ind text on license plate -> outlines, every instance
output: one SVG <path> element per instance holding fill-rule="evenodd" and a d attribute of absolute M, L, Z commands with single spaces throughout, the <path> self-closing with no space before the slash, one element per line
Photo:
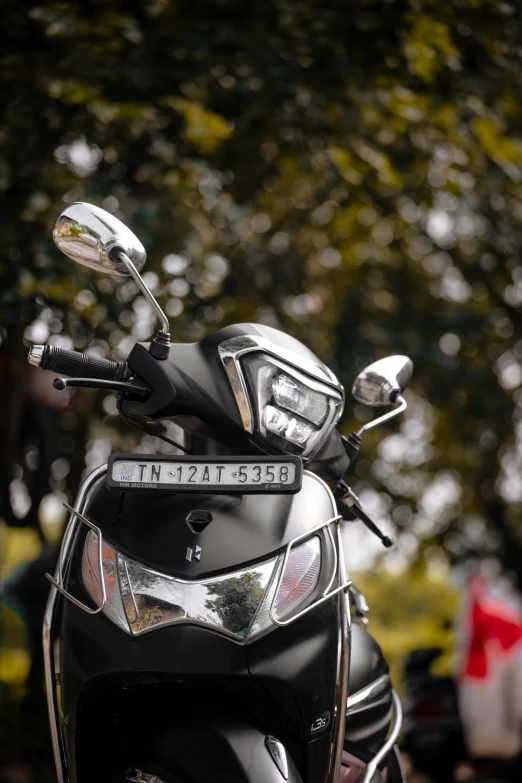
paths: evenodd
<path fill-rule="evenodd" d="M 299 457 L 290 456 L 266 458 L 242 457 L 166 457 L 162 455 L 113 454 L 108 460 L 107 483 L 109 488 L 122 491 L 129 490 L 176 492 L 202 492 L 213 493 L 217 492 L 260 493 L 266 492 L 295 493 L 301 488 L 302 474 L 302 463 Z"/>

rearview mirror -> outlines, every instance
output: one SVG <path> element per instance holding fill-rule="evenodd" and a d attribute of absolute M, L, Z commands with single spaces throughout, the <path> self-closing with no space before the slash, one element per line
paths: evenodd
<path fill-rule="evenodd" d="M 139 273 L 146 260 L 146 251 L 136 236 L 119 220 L 111 214 L 100 208 L 84 202 L 75 202 L 63 210 L 56 221 L 53 231 L 53 239 L 58 248 L 66 255 L 76 262 L 99 272 L 127 276 L 131 274 L 127 266 L 119 257 L 120 252 L 125 253 Z"/>
<path fill-rule="evenodd" d="M 392 405 L 407 387 L 411 379 L 413 371 L 413 363 L 407 356 L 395 355 L 376 361 L 360 372 L 355 381 L 352 389 L 352 393 L 356 400 L 362 404 L 374 406 Z"/>

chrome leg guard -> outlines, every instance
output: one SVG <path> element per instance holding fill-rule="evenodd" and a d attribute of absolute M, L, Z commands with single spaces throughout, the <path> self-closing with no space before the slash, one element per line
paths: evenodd
<path fill-rule="evenodd" d="M 53 627 L 57 601 L 59 593 L 55 585 L 51 587 L 44 617 L 43 630 L 43 646 L 46 688 L 50 726 L 57 777 L 59 783 L 68 783 L 68 775 L 65 754 L 61 732 L 56 690 L 56 676 L 54 663 L 53 640 Z M 67 565 L 71 548 L 79 521 L 76 515 L 71 513 L 62 541 L 58 562 L 55 573 L 55 580 L 58 585 L 63 583 L 64 564 Z M 107 466 L 103 465 L 98 468 L 87 477 L 81 486 L 76 500 L 75 511 L 82 512 L 85 506 L 89 494 L 100 477 L 106 473 Z"/>
<path fill-rule="evenodd" d="M 340 654 L 335 715 L 330 762 L 327 783 L 338 783 L 341 769 L 342 756 L 344 747 L 346 716 L 346 709 L 350 663 L 351 639 L 351 616 L 349 598 L 346 591 L 351 583 L 349 581 L 344 590 L 340 595 L 339 607 L 340 615 Z M 337 531 L 339 555 L 339 580 L 341 584 L 345 584 L 347 579 L 343 548 L 339 523 L 337 523 Z"/>
<path fill-rule="evenodd" d="M 393 701 L 393 719 L 389 735 L 382 747 L 379 751 L 369 763 L 363 776 L 360 783 L 370 783 L 379 763 L 384 759 L 391 750 L 397 739 L 401 729 L 402 723 L 402 707 L 400 699 L 395 689 L 392 693 Z"/>

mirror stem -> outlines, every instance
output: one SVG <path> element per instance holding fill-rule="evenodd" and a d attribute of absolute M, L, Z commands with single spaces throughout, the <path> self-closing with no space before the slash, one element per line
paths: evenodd
<path fill-rule="evenodd" d="M 159 359 L 167 359 L 170 351 L 170 327 L 168 319 L 138 271 L 128 256 L 119 249 L 118 254 L 119 259 L 124 263 L 140 290 L 149 303 L 160 322 L 161 329 L 156 336 L 150 346 L 149 352 Z"/>
<path fill-rule="evenodd" d="M 391 411 L 365 424 L 356 434 L 360 438 L 368 430 L 399 414 L 407 408 L 407 403 L 401 395 L 398 395 L 395 400 L 396 402 L 400 403 L 398 407 Z"/>
<path fill-rule="evenodd" d="M 170 337 L 170 326 L 166 316 L 138 271 L 132 262 L 124 252 L 120 251 L 119 254 L 119 259 L 125 264 L 140 290 L 148 301 L 155 313 L 161 324 L 161 331 Z"/>

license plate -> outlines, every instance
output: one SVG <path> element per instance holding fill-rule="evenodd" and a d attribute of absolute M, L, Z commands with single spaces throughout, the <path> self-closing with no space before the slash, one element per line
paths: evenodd
<path fill-rule="evenodd" d="M 109 458 L 107 476 L 107 486 L 111 489 L 122 491 L 132 490 L 174 492 L 235 493 L 295 493 L 300 490 L 302 478 L 302 463 L 300 458 L 292 456 L 266 458 L 242 457 L 234 457 L 216 458 L 183 456 L 170 458 L 157 455 L 114 454 Z"/>

